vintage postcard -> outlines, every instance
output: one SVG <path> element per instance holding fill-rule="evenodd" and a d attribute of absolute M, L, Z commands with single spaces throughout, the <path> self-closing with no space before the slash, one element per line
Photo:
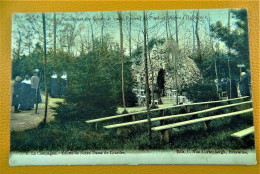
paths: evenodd
<path fill-rule="evenodd" d="M 256 165 L 256 160 L 249 47 L 248 13 L 246 9 L 192 9 L 188 10 L 119 11 L 90 12 L 14 13 L 12 20 L 12 47 L 11 51 L 12 69 L 11 91 L 10 150 L 9 165 L 14 166 L 39 165 L 112 165 L 127 164 L 131 165 L 148 164 L 209 164 Z"/>

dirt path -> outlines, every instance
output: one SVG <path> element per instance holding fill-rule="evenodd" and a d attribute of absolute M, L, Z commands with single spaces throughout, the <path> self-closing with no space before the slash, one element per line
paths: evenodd
<path fill-rule="evenodd" d="M 45 97 L 42 93 L 42 103 L 39 103 L 38 108 L 38 114 L 35 114 L 35 109 L 23 111 L 19 113 L 13 113 L 14 109 L 12 105 L 11 109 L 11 116 L 10 127 L 11 131 L 21 131 L 32 128 L 37 127 L 37 126 L 44 118 L 45 99 Z M 53 98 L 49 97 L 48 100 L 48 113 L 47 122 L 53 120 L 54 118 L 53 114 L 54 114 L 53 110 L 49 108 L 56 105 L 56 102 L 62 102 L 63 100 L 64 99 L 57 98 Z"/>
<path fill-rule="evenodd" d="M 38 114 L 35 114 L 35 109 L 23 111 L 19 113 L 15 113 L 13 112 L 14 108 L 12 106 L 11 113 L 11 122 L 10 127 L 11 131 L 22 131 L 28 129 L 37 127 L 39 124 L 44 118 L 45 98 L 44 94 L 42 92 L 42 98 L 43 102 L 38 104 Z M 48 102 L 48 113 L 47 122 L 53 120 L 54 120 L 54 115 L 53 117 L 54 111 L 49 107 L 54 107 L 56 104 L 56 102 L 62 102 L 63 100 L 64 99 L 57 98 L 53 98 L 49 97 Z M 164 104 L 163 105 L 159 105 L 159 108 L 161 108 L 173 106 L 175 100 L 171 99 L 166 98 L 168 97 L 163 97 L 162 99 Z M 129 112 L 135 112 L 139 111 L 146 110 L 146 106 L 138 106 L 134 107 L 128 107 L 127 110 Z M 118 108 L 118 113 L 121 113 L 123 110 L 123 108 Z"/>

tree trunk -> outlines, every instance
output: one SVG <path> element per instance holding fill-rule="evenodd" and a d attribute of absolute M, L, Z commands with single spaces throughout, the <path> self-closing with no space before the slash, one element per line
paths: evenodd
<path fill-rule="evenodd" d="M 231 55 L 230 52 L 231 54 L 230 48 L 230 46 L 228 50 L 228 64 L 229 78 L 229 97 L 230 99 L 232 95 L 231 94 L 231 90 L 232 92 L 231 87 L 231 76 L 230 61 L 230 57 L 229 56 Z M 228 10 L 228 29 L 229 35 L 231 33 L 230 24 L 230 10 Z"/>
<path fill-rule="evenodd" d="M 150 54 L 151 50 L 148 50 L 148 55 L 149 59 L 150 69 L 152 77 L 151 87 L 152 99 L 152 103 L 151 108 L 155 109 L 154 108 L 156 107 L 154 101 L 154 72 L 151 59 L 151 55 Z M 147 43 L 149 43 L 149 35 L 150 34 L 146 33 L 147 37 Z M 146 28 L 149 28 L 148 19 L 146 20 L 147 24 Z"/>
<path fill-rule="evenodd" d="M 38 101 L 39 97 L 38 93 L 40 85 L 40 84 L 42 77 L 41 79 L 42 74 L 42 72 L 39 78 L 39 82 L 37 86 L 36 93 L 36 105 L 35 114 L 39 113 L 38 112 Z"/>
<path fill-rule="evenodd" d="M 94 41 L 95 43 L 94 39 L 94 35 L 93 26 L 91 20 L 89 20 L 90 25 L 91 29 L 92 43 L 92 50 L 93 52 L 95 48 L 95 44 Z"/>
<path fill-rule="evenodd" d="M 30 57 L 31 49 L 30 51 L 31 45 L 31 40 L 30 35 L 30 31 L 27 32 L 29 32 L 28 35 L 28 54 Z"/>
<path fill-rule="evenodd" d="M 165 28 L 166 26 L 166 38 L 168 39 L 169 38 L 168 31 L 168 11 L 166 11 L 165 26 L 166 24 Z"/>
<path fill-rule="evenodd" d="M 175 58 L 174 66 L 175 68 L 174 67 L 175 71 L 175 77 L 176 93 L 176 105 L 180 104 L 178 102 L 178 89 L 177 74 L 177 63 L 178 53 L 179 55 L 178 50 L 178 41 L 179 43 L 178 38 L 178 19 L 177 12 L 175 9 L 175 18 L 176 34 L 176 39 L 177 47 L 175 51 L 176 51 Z"/>
<path fill-rule="evenodd" d="M 217 80 L 216 83 L 216 92 L 218 97 L 219 97 L 218 90 L 219 92 L 218 86 L 217 82 L 218 84 L 218 77 L 217 62 L 217 56 L 215 50 L 214 52 L 214 48 L 212 38 L 213 37 L 209 36 L 210 38 L 211 47 L 214 54 L 214 65 L 216 80 Z M 210 17 L 209 17 L 208 21 L 209 25 L 208 23 L 209 32 L 210 32 L 210 28 L 211 22 L 210 21 Z"/>
<path fill-rule="evenodd" d="M 48 85 L 47 80 L 47 61 L 46 46 L 46 32 L 45 17 L 45 13 L 42 13 L 43 26 L 43 30 L 44 46 L 44 71 L 45 79 L 44 77 L 45 83 L 45 111 L 43 123 L 46 124 L 47 117 L 48 105 L 48 88 L 47 83 Z"/>
<path fill-rule="evenodd" d="M 53 47 L 54 51 L 54 55 L 56 55 L 56 24 L 57 26 L 56 22 L 57 24 L 56 19 L 56 13 L 54 13 L 53 22 L 54 27 L 53 30 L 54 35 L 52 36 L 54 36 L 53 40 L 54 38 Z"/>
<path fill-rule="evenodd" d="M 18 46 L 18 54 L 17 52 L 18 56 L 18 59 L 20 59 L 21 45 L 21 40 L 22 42 L 21 35 L 20 31 L 17 33 L 19 33 L 19 37 Z"/>
<path fill-rule="evenodd" d="M 131 42 L 132 44 L 131 39 L 132 39 L 131 36 L 131 31 L 132 27 L 131 29 L 132 25 L 132 17 L 131 12 L 130 10 L 130 14 L 129 25 L 129 56 L 131 61 L 132 52 L 131 49 Z"/>
<path fill-rule="evenodd" d="M 71 51 L 71 44 L 69 35 L 67 33 L 67 37 L 68 47 L 68 53 L 72 52 Z"/>
<path fill-rule="evenodd" d="M 196 27 L 195 32 L 197 40 L 197 44 L 198 52 L 199 62 L 202 63 L 201 47 L 201 43 L 199 35 L 199 10 L 197 11 L 196 20 Z"/>
<path fill-rule="evenodd" d="M 195 36 L 194 31 L 195 33 L 194 29 L 195 31 L 194 26 L 194 21 L 192 16 L 192 29 L 193 43 L 193 47 L 192 52 L 195 53 Z M 193 17 L 194 15 L 194 10 L 193 12 Z"/>
<path fill-rule="evenodd" d="M 121 70 L 122 86 L 122 98 L 123 102 L 124 114 L 126 111 L 125 97 L 124 84 L 124 57 L 123 42 L 123 38 L 122 23 L 122 13 L 120 12 L 118 12 L 119 25 L 120 33 L 120 45 L 121 61 Z"/>
<path fill-rule="evenodd" d="M 179 42 L 178 39 L 178 19 L 177 12 L 175 9 L 175 19 L 176 33 L 176 39 L 177 47 Z"/>
<path fill-rule="evenodd" d="M 101 14 L 102 23 L 101 30 L 101 42 L 103 45 L 104 37 L 104 17 L 102 12 Z"/>
<path fill-rule="evenodd" d="M 148 75 L 148 71 L 147 54 L 147 36 L 146 19 L 146 14 L 144 10 L 143 12 L 143 16 L 144 32 L 144 50 L 145 66 L 145 78 L 146 94 L 146 107 L 147 111 L 148 127 L 148 131 L 149 139 L 150 141 L 152 137 L 151 136 L 151 120 L 150 115 L 149 100 L 150 102 L 149 89 Z"/>
<path fill-rule="evenodd" d="M 87 38 L 87 42 L 88 48 L 87 46 L 89 52 L 90 47 L 90 39 L 89 30 L 89 26 L 88 29 L 87 33 L 88 33 Z"/>

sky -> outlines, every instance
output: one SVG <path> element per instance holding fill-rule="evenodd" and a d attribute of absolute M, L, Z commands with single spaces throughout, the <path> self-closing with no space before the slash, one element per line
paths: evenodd
<path fill-rule="evenodd" d="M 74 39 L 74 45 L 72 49 L 73 54 L 79 55 L 81 42 L 85 44 L 91 40 L 91 28 L 89 20 L 90 19 L 93 26 L 93 32 L 95 37 L 100 37 L 101 35 L 102 18 L 101 17 L 103 13 L 104 20 L 104 35 L 108 34 L 112 37 L 114 42 L 119 44 L 119 25 L 117 12 L 84 12 L 56 13 L 57 23 L 57 44 L 58 48 L 62 45 L 61 49 L 67 50 L 66 37 L 69 33 L 68 25 L 76 26 L 74 32 L 76 37 Z M 13 15 L 12 30 L 12 50 L 17 47 L 17 43 L 19 36 L 19 30 L 22 37 L 22 53 L 26 55 L 28 52 L 28 40 L 31 40 L 31 51 L 38 41 L 42 46 L 43 41 L 42 26 L 42 18 L 41 13 L 17 13 Z M 192 47 L 193 32 L 192 25 L 195 26 L 194 17 L 191 16 L 198 10 L 176 10 L 178 16 L 177 21 L 179 40 L 179 47 L 182 49 L 191 49 Z M 227 26 L 228 22 L 228 9 L 212 9 L 208 10 L 199 10 L 200 15 L 199 26 L 199 33 L 202 44 L 209 40 L 209 19 L 211 24 L 221 21 L 223 25 Z M 148 19 L 148 38 L 166 38 L 166 24 L 165 22 L 166 10 L 154 11 L 146 11 Z M 131 39 L 132 51 L 138 46 L 143 44 L 143 11 L 132 11 Z M 129 18 L 130 12 L 127 11 L 122 12 L 123 20 L 123 30 L 125 54 L 129 54 Z M 53 13 L 46 13 L 47 50 L 53 47 Z M 176 21 L 175 10 L 168 10 L 168 34 L 173 36 L 175 38 L 176 28 L 175 23 Z M 235 19 L 231 19 L 231 28 L 235 30 Z M 223 50 L 225 46 L 222 44 Z"/>

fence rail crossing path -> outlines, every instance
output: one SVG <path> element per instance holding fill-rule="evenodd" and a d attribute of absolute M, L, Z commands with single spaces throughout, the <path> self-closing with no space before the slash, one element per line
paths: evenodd
<path fill-rule="evenodd" d="M 211 101 L 205 102 L 193 103 L 181 105 L 177 105 L 169 107 L 154 109 L 150 110 L 150 112 L 165 110 L 170 109 L 183 107 L 190 106 L 211 104 L 216 103 L 229 102 L 239 100 L 245 99 L 249 97 L 250 96 L 246 96 L 237 98 L 223 100 Z M 136 112 L 126 114 L 122 114 L 113 116 L 110 116 L 102 118 L 89 120 L 85 121 L 87 123 L 96 123 L 109 120 L 114 119 L 125 117 L 132 116 L 132 119 L 135 120 L 135 116 L 139 114 L 143 114 L 147 112 L 147 110 L 142 111 Z"/>

